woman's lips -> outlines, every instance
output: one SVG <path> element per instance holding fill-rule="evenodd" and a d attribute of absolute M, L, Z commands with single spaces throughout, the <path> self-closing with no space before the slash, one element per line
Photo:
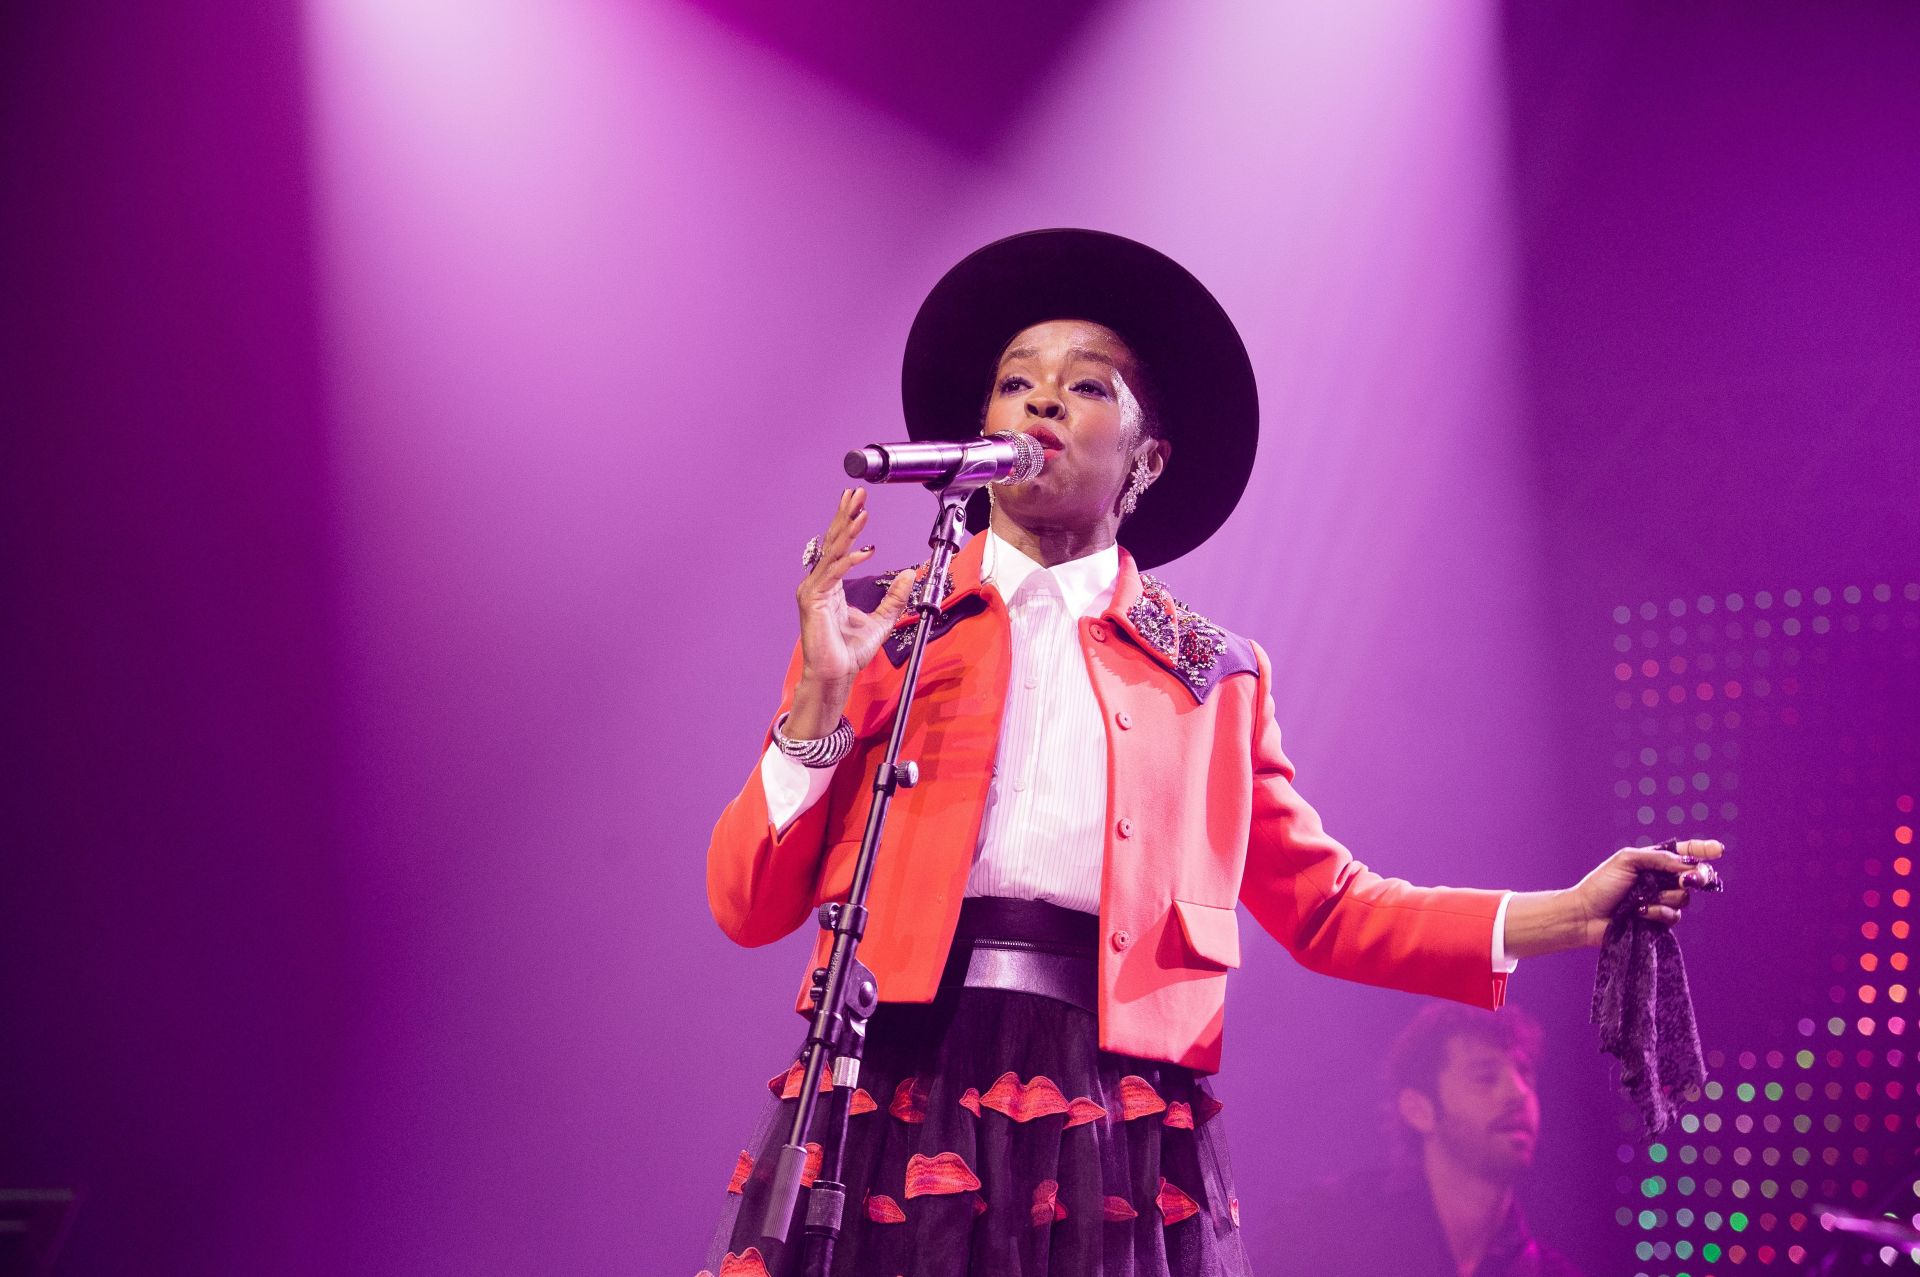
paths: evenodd
<path fill-rule="evenodd" d="M 1064 443 L 1048 428 L 1041 426 L 1027 431 L 1028 435 L 1041 445 L 1047 452 L 1059 452 L 1064 450 Z"/>

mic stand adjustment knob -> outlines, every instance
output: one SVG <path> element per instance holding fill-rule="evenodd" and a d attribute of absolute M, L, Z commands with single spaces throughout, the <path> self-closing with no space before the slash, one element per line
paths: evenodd
<path fill-rule="evenodd" d="M 893 765 L 882 764 L 876 771 L 875 788 L 889 793 L 898 788 L 910 789 L 917 785 L 919 777 L 917 763 L 909 760 Z"/>

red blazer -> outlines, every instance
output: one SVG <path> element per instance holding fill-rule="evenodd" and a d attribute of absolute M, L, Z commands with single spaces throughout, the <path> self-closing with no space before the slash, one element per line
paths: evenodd
<path fill-rule="evenodd" d="M 1113 602 L 1102 616 L 1079 621 L 1080 643 L 1108 731 L 1109 785 L 1099 956 L 1100 1046 L 1213 1073 L 1220 1063 L 1226 972 L 1241 964 L 1236 900 L 1303 965 L 1330 975 L 1495 1008 L 1504 997 L 1505 976 L 1491 971 L 1492 931 L 1499 892 L 1415 886 L 1371 872 L 1323 830 L 1319 816 L 1293 789 L 1294 769 L 1282 751 L 1265 652 L 1187 610 L 1122 552 Z M 947 958 L 977 844 L 1010 673 L 1010 632 L 1004 602 L 978 579 L 984 537 L 976 537 L 957 555 L 901 756 L 919 763 L 920 782 L 894 799 L 869 901 L 873 917 L 860 952 L 887 1002 L 930 1002 Z M 810 921 L 819 903 L 846 896 L 900 680 L 905 622 L 858 679 L 847 710 L 858 740 L 823 797 L 780 835 L 771 826 L 758 768 L 720 817 L 708 850 L 708 894 L 721 929 L 742 945 L 769 944 Z M 872 607 L 884 589 L 884 579 L 847 584 L 851 604 Z M 789 706 L 801 665 L 797 649 L 786 678 L 781 712 Z M 809 967 L 824 964 L 828 937 L 823 933 Z"/>

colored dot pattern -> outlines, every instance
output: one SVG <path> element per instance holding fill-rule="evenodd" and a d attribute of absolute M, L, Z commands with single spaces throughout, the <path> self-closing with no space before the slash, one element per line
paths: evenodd
<path fill-rule="evenodd" d="M 1803 853 L 1849 879 L 1848 913 L 1832 926 L 1831 982 L 1824 1005 L 1792 1007 L 1783 1031 L 1749 1049 L 1709 1050 L 1709 1079 L 1659 1140 L 1640 1144 L 1637 1116 L 1622 1112 L 1617 1221 L 1627 1241 L 1634 1277 L 1706 1277 L 1747 1272 L 1868 1271 L 1920 1271 L 1920 1247 L 1867 1246 L 1834 1233 L 1834 1210 L 1893 1219 L 1920 1230 L 1920 909 L 1920 853 L 1913 848 L 1920 775 L 1898 774 L 1900 761 L 1916 758 L 1920 722 L 1889 712 L 1882 737 L 1836 739 L 1832 797 L 1809 802 Z M 1744 760 L 1781 734 L 1808 731 L 1813 699 L 1856 674 L 1844 642 L 1870 642 L 1906 676 L 1901 689 L 1874 683 L 1883 705 L 1915 703 L 1912 684 L 1920 678 L 1920 582 L 1707 595 L 1619 606 L 1613 610 L 1614 798 L 1623 839 L 1643 845 L 1706 831 L 1739 845 Z"/>

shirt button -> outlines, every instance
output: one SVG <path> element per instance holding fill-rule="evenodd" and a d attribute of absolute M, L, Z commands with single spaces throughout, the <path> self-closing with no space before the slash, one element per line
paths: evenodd
<path fill-rule="evenodd" d="M 1020 792 L 1025 790 L 1027 783 L 1024 778 L 1017 778 L 1012 783 L 1011 787 L 1015 792 Z"/>
<path fill-rule="evenodd" d="M 1133 831 L 1133 824 L 1129 818 L 1121 817 L 1116 824 L 1116 829 L 1119 836 L 1123 838 L 1131 838 Z"/>
<path fill-rule="evenodd" d="M 1098 642 L 1105 642 L 1107 636 L 1106 627 L 1098 623 L 1094 623 L 1089 626 L 1089 631 L 1094 640 Z"/>
<path fill-rule="evenodd" d="M 1024 681 L 1023 686 L 1029 690 L 1037 688 L 1038 684 L 1038 677 L 1029 676 Z"/>
<path fill-rule="evenodd" d="M 1115 951 L 1124 951 L 1131 946 L 1133 939 L 1129 931 L 1122 929 L 1113 932 L 1110 937 L 1110 944 Z"/>
<path fill-rule="evenodd" d="M 1123 730 L 1131 728 L 1133 720 L 1129 712 L 1123 710 L 1116 713 L 1115 720 L 1118 726 Z"/>

